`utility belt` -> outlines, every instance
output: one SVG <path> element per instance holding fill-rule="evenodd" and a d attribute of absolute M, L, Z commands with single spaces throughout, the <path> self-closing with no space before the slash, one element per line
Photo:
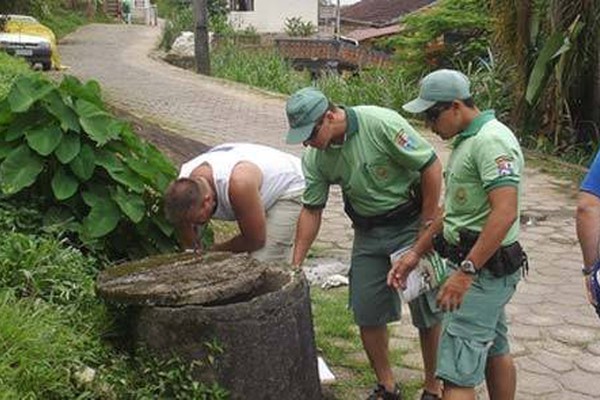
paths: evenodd
<path fill-rule="evenodd" d="M 529 270 L 528 259 L 526 254 L 518 241 L 506 246 L 500 247 L 488 260 L 483 267 L 487 269 L 496 277 L 502 277 L 512 274 L 522 267 L 522 272 L 524 276 Z M 435 235 L 433 239 L 433 246 L 440 256 L 449 260 L 458 265 L 464 260 L 478 239 L 479 233 L 468 229 L 461 229 L 459 232 L 459 241 L 458 245 L 451 244 L 444 238 L 442 233 Z"/>
<path fill-rule="evenodd" d="M 422 203 L 418 196 L 412 197 L 406 202 L 399 205 L 393 209 L 378 215 L 367 217 L 362 216 L 357 213 L 352 206 L 345 195 L 343 195 L 344 207 L 344 211 L 352 221 L 354 228 L 365 231 L 380 226 L 389 226 L 401 224 L 415 219 L 420 215 Z"/>

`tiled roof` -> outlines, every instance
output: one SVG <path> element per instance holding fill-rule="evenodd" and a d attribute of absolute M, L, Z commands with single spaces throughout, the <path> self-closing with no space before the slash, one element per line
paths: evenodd
<path fill-rule="evenodd" d="M 373 28 L 359 29 L 349 32 L 345 36 L 352 38 L 360 42 L 365 40 L 394 34 L 400 32 L 401 29 L 399 24 L 395 24 L 381 28 Z"/>
<path fill-rule="evenodd" d="M 340 15 L 343 20 L 352 21 L 358 21 L 368 23 L 374 26 L 382 26 L 389 25 L 396 22 L 398 18 L 405 14 L 415 11 L 434 2 L 436 0 L 363 0 L 347 7 L 343 7 L 340 11 Z"/>

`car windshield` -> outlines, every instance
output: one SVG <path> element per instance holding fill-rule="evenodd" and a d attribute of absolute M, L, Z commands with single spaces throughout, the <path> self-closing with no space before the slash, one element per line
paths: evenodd
<path fill-rule="evenodd" d="M 7 15 L 8 19 L 9 20 L 14 21 L 25 22 L 38 23 L 38 21 L 33 17 L 25 15 Z"/>

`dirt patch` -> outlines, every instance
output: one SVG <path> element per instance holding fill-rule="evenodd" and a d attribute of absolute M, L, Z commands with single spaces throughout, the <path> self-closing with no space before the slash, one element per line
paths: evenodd
<path fill-rule="evenodd" d="M 153 144 L 159 149 L 178 167 L 183 163 L 207 151 L 210 147 L 203 143 L 181 136 L 158 125 L 144 120 L 124 110 L 116 108 L 112 108 L 113 114 L 121 120 L 125 120 L 130 122 L 135 132 L 142 138 Z"/>

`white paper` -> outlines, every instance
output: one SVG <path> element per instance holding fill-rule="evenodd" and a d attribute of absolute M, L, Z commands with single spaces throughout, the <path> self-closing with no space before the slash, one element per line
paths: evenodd
<path fill-rule="evenodd" d="M 335 381 L 335 377 L 332 372 L 327 365 L 323 358 L 319 356 L 318 359 L 318 370 L 319 374 L 320 382 L 330 382 Z"/>
<path fill-rule="evenodd" d="M 414 299 L 423 293 L 439 286 L 445 276 L 447 268 L 445 264 L 445 260 L 441 259 L 437 253 L 434 253 L 423 256 L 418 266 L 413 269 L 409 274 L 406 281 L 406 288 L 398 290 L 399 295 L 404 302 L 408 302 Z M 406 246 L 396 251 L 389 256 L 392 263 L 399 258 L 411 248 L 411 246 Z M 441 271 L 442 275 L 436 275 L 436 270 Z"/>

